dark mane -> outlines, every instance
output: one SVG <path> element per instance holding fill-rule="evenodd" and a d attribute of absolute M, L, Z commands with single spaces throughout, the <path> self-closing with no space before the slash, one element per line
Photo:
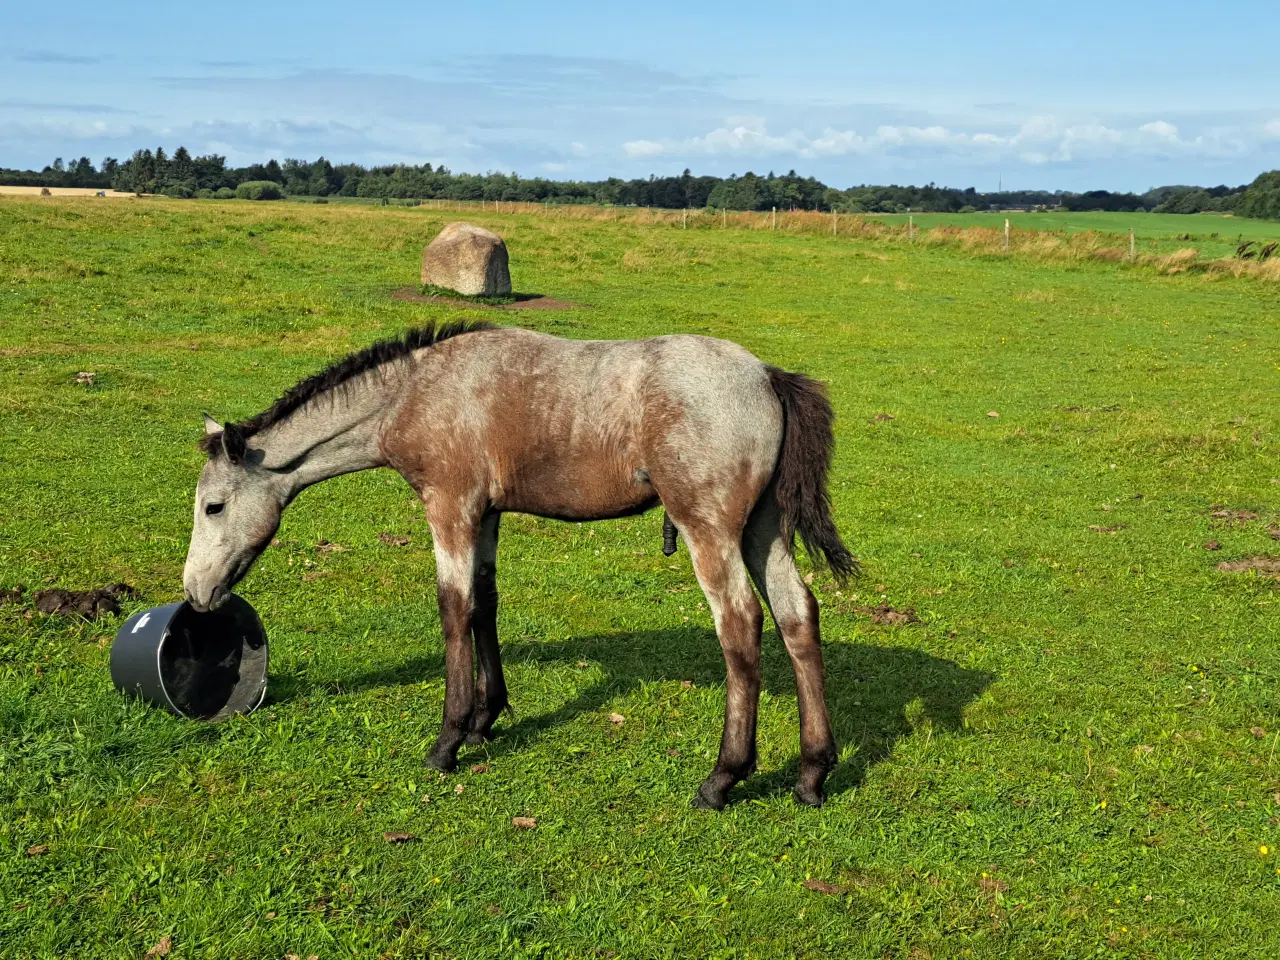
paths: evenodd
<path fill-rule="evenodd" d="M 406 331 L 402 336 L 379 341 L 364 349 L 333 363 L 325 369 L 290 388 L 263 412 L 232 426 L 246 438 L 276 425 L 316 398 L 344 385 L 356 377 L 390 362 L 410 355 L 415 351 L 467 333 L 495 329 L 493 324 L 480 321 L 458 320 L 436 327 L 434 323 Z M 200 448 L 212 458 L 222 449 L 220 432 L 201 438 Z"/>

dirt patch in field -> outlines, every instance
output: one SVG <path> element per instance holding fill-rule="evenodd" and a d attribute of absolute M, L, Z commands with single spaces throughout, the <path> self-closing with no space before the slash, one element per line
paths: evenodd
<path fill-rule="evenodd" d="M 1259 556 L 1233 561 L 1227 561 L 1218 564 L 1216 569 L 1223 572 L 1242 572 L 1255 571 L 1262 576 L 1268 576 L 1280 579 L 1280 557 Z"/>
<path fill-rule="evenodd" d="M 139 595 L 134 588 L 124 583 L 118 583 L 101 588 L 79 591 L 51 588 L 36 592 L 31 599 L 36 611 L 43 614 L 77 615 L 92 621 L 100 616 L 119 614 L 121 601 L 135 598 Z M 0 602 L 11 603 L 20 603 L 25 589 L 21 585 L 4 592 Z"/>
<path fill-rule="evenodd" d="M 829 895 L 842 895 L 847 892 L 842 886 L 815 878 L 811 878 L 802 882 L 801 886 L 813 892 Z"/>
<path fill-rule="evenodd" d="M 1241 524 L 1259 519 L 1259 514 L 1251 511 L 1227 508 L 1223 505 L 1216 505 L 1210 508 L 1210 518 L 1233 524 Z"/>
<path fill-rule="evenodd" d="M 402 302 L 425 303 L 433 303 L 471 309 L 514 310 L 564 310 L 585 308 L 587 305 L 536 294 L 515 294 L 515 302 L 507 304 L 486 304 L 467 300 L 431 295 L 424 295 L 411 286 L 392 291 L 392 299 Z"/>
<path fill-rule="evenodd" d="M 854 608 L 855 612 L 871 616 L 873 624 L 894 626 L 911 624 L 920 622 L 914 608 L 907 608 L 899 610 L 886 603 L 882 603 L 876 606 L 859 606 Z"/>

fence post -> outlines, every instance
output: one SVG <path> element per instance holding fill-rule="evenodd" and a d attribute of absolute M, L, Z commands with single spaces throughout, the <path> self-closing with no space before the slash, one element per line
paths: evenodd
<path fill-rule="evenodd" d="M 689 208 L 685 207 L 682 213 L 682 229 L 687 229 L 688 209 Z"/>
<path fill-rule="evenodd" d="M 773 205 L 771 216 L 771 230 L 776 230 L 776 223 L 777 207 Z"/>
<path fill-rule="evenodd" d="M 1134 230 L 1131 226 L 1129 233 L 1129 258 L 1131 262 L 1136 261 L 1136 246 Z"/>
<path fill-rule="evenodd" d="M 838 213 L 835 207 L 833 205 L 832 214 L 832 234 L 833 236 L 837 235 L 838 223 Z"/>
<path fill-rule="evenodd" d="M 914 244 L 914 227 L 913 216 L 909 214 L 909 241 Z"/>
<path fill-rule="evenodd" d="M 727 206 L 724 208 L 722 208 L 722 229 L 727 228 Z"/>
<path fill-rule="evenodd" d="M 1008 252 L 1010 248 L 1010 221 L 1006 217 L 1004 227 L 1004 233 L 1003 248 L 1004 252 Z"/>

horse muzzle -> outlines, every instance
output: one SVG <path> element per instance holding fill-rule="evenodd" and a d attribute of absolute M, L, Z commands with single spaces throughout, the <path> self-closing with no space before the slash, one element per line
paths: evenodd
<path fill-rule="evenodd" d="M 205 596 L 202 591 L 188 587 L 184 588 L 184 595 L 187 602 L 192 608 L 201 613 L 206 613 L 217 609 L 227 602 L 231 595 L 230 588 L 220 583 L 214 586 Z"/>

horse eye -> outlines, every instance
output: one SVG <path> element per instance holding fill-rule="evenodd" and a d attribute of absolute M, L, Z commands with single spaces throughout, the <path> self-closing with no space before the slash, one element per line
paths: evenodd
<path fill-rule="evenodd" d="M 215 515 L 221 513 L 224 508 L 224 503 L 211 503 L 206 505 L 205 511 L 206 515 Z"/>

